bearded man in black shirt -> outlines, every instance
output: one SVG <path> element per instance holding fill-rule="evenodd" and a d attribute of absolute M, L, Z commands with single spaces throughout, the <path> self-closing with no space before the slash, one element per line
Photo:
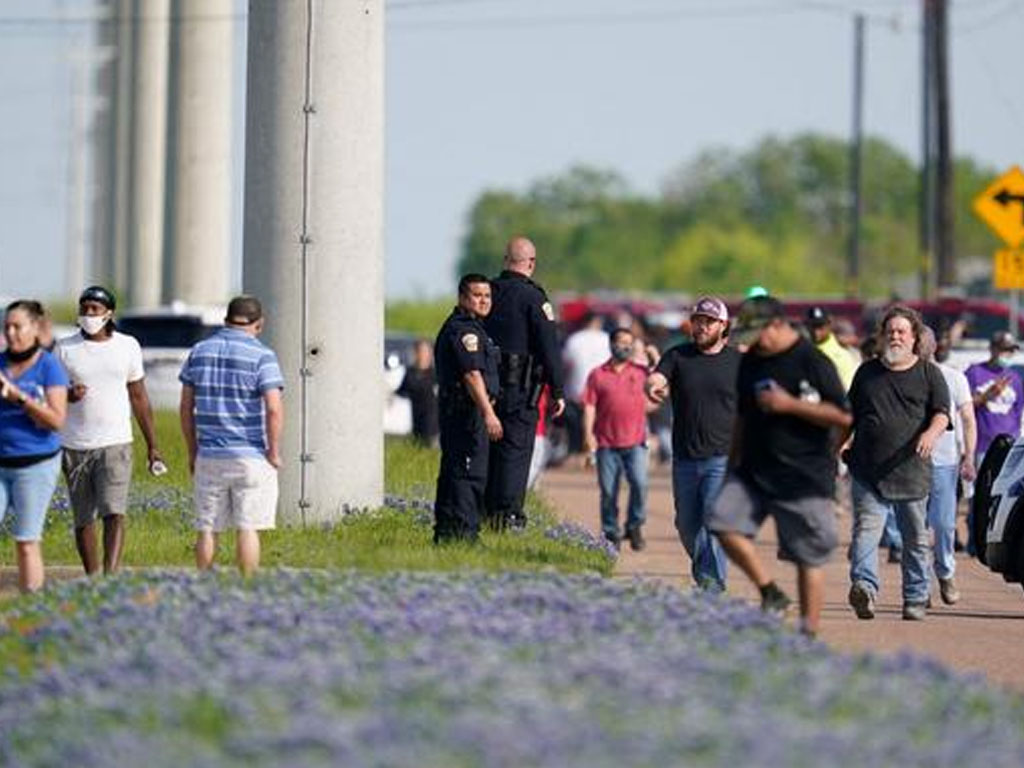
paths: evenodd
<path fill-rule="evenodd" d="M 838 542 L 833 502 L 836 467 L 834 428 L 846 429 L 851 423 L 843 388 L 834 365 L 788 323 L 782 303 L 770 296 L 758 296 L 742 303 L 732 335 L 736 343 L 748 345 L 738 373 L 738 416 L 731 456 L 732 472 L 726 481 L 708 520 L 708 528 L 717 535 L 730 559 L 760 588 L 763 610 L 783 614 L 791 601 L 773 581 L 757 554 L 752 540 L 766 517 L 773 516 L 778 531 L 780 556 L 797 564 L 802 631 L 812 636 L 817 633 L 824 596 L 824 565 Z"/>
<path fill-rule="evenodd" d="M 924 327 L 917 311 L 898 305 L 889 309 L 881 320 L 880 356 L 863 364 L 856 373 L 849 394 L 853 415 L 853 439 L 848 462 L 852 479 L 854 533 L 852 547 L 849 601 L 859 619 L 873 619 L 879 584 L 877 550 L 887 514 L 893 510 L 903 541 L 901 564 L 904 620 L 924 620 L 929 596 L 931 567 L 926 514 L 932 467 L 930 457 L 935 443 L 949 425 L 950 394 L 940 369 L 917 355 Z"/>

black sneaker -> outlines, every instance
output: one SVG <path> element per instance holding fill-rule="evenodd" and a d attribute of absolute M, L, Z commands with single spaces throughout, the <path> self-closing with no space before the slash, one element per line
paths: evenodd
<path fill-rule="evenodd" d="M 898 548 L 894 548 L 890 547 L 888 554 L 888 562 L 892 564 L 897 564 L 901 563 L 902 559 L 902 549 Z"/>
<path fill-rule="evenodd" d="M 615 534 L 604 533 L 603 535 L 605 540 L 610 544 L 618 551 L 621 545 L 621 540 L 619 536 Z"/>
<path fill-rule="evenodd" d="M 875 618 L 875 598 L 873 593 L 867 585 L 858 581 L 851 586 L 848 597 L 848 602 L 853 608 L 858 619 L 869 620 Z"/>
<path fill-rule="evenodd" d="M 630 543 L 631 549 L 635 551 L 640 551 L 644 549 L 646 545 L 646 543 L 642 535 L 641 526 L 636 526 L 628 529 L 627 528 L 626 535 Z"/>
<path fill-rule="evenodd" d="M 773 581 L 760 588 L 761 596 L 761 607 L 762 611 L 780 616 L 784 615 L 791 604 L 791 600 Z"/>

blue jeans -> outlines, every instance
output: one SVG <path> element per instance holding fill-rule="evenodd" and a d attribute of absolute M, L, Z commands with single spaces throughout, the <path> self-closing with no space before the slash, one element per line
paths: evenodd
<path fill-rule="evenodd" d="M 883 534 L 881 540 L 881 546 L 889 548 L 898 552 L 903 548 L 902 537 L 896 519 L 895 511 L 891 507 L 887 513 L 883 529 Z"/>
<path fill-rule="evenodd" d="M 903 543 L 901 566 L 903 599 L 905 603 L 923 604 L 928 601 L 930 580 L 929 550 L 926 523 L 927 498 L 908 500 L 888 500 L 880 498 L 871 489 L 854 478 L 852 484 L 854 531 L 850 572 L 851 582 L 865 584 L 876 596 L 880 587 L 878 571 L 878 549 L 886 516 L 890 510 L 894 511 Z"/>
<path fill-rule="evenodd" d="M 951 579 L 955 571 L 954 546 L 957 505 L 956 493 L 958 473 L 958 465 L 933 466 L 931 488 L 927 508 L 927 521 L 933 532 L 934 542 L 934 569 L 937 579 Z"/>
<path fill-rule="evenodd" d="M 9 513 L 13 515 L 12 536 L 16 542 L 32 542 L 41 540 L 47 511 L 55 489 L 61 465 L 61 454 L 51 457 L 25 467 L 0 467 L 0 522 Z"/>
<path fill-rule="evenodd" d="M 625 448 L 598 448 L 596 455 L 596 459 L 600 493 L 600 506 L 602 530 L 606 537 L 616 540 L 619 538 L 617 501 L 621 477 L 625 475 L 629 488 L 626 525 L 627 530 L 640 527 L 646 519 L 647 473 L 647 446 L 643 444 Z"/>
<path fill-rule="evenodd" d="M 681 541 L 692 562 L 691 574 L 699 586 L 725 589 L 727 560 L 717 537 L 708 531 L 705 524 L 722 487 L 726 474 L 727 456 L 714 456 L 704 459 L 674 458 L 672 475 L 675 512 L 675 525 Z"/>

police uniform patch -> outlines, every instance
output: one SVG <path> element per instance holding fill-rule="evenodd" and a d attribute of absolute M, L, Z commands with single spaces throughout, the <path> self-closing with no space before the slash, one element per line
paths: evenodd
<path fill-rule="evenodd" d="M 477 352 L 479 348 L 479 339 L 477 335 L 472 333 L 468 333 L 462 336 L 461 341 L 464 347 L 468 352 L 473 353 Z"/>
<path fill-rule="evenodd" d="M 543 312 L 549 321 L 554 321 L 555 319 L 553 310 L 552 305 L 548 302 L 544 302 L 541 307 Z"/>

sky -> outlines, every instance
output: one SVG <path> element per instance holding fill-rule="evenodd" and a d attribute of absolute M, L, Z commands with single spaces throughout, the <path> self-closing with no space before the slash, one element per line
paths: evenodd
<path fill-rule="evenodd" d="M 390 0 L 386 13 L 386 282 L 388 298 L 434 298 L 450 293 L 469 208 L 485 189 L 523 190 L 536 180 L 582 164 L 619 172 L 636 192 L 654 195 L 671 172 L 708 147 L 748 148 L 765 135 L 790 136 L 807 130 L 848 137 L 851 121 L 853 13 L 867 14 L 865 131 L 893 142 L 916 160 L 920 143 L 920 0 L 633 0 L 628 5 L 614 0 Z M 81 145 L 73 140 L 74 71 L 89 42 L 89 25 L 58 20 L 79 15 L 94 5 L 88 0 L 0 0 L 0 295 L 68 296 L 64 266 L 70 240 L 68 214 L 73 206 L 70 160 Z M 1024 0 L 954 0 L 951 12 L 951 61 L 954 149 L 1002 170 L 1024 162 L 1024 89 L 1020 85 L 1019 45 L 1024 36 Z M 241 211 L 245 40 L 245 2 L 237 0 L 235 211 Z M 234 263 L 240 283 L 241 218 L 235 215 Z"/>

